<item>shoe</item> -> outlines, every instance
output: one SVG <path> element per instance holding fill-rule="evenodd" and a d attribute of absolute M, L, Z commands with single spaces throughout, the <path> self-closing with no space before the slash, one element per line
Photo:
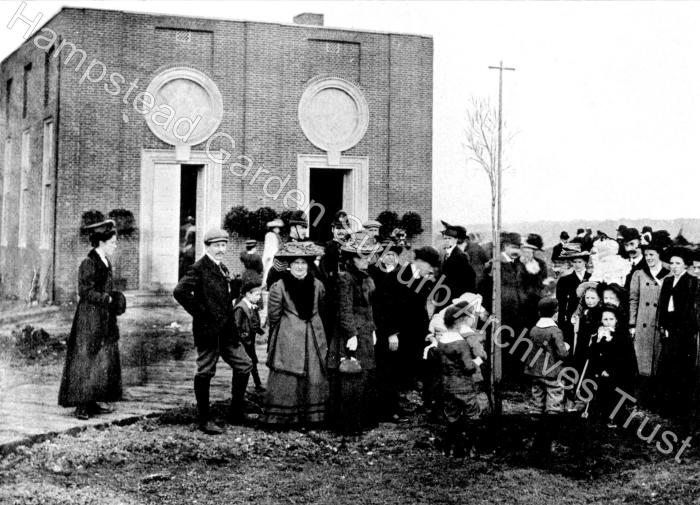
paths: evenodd
<path fill-rule="evenodd" d="M 74 415 L 77 419 L 82 420 L 88 420 L 90 417 L 86 408 L 82 406 L 80 406 L 75 409 Z"/>
<path fill-rule="evenodd" d="M 260 417 L 256 414 L 251 414 L 243 412 L 237 412 L 235 413 L 229 413 L 226 418 L 226 423 L 233 425 L 249 425 L 255 423 Z"/>
<path fill-rule="evenodd" d="M 198 429 L 204 433 L 210 435 L 218 435 L 223 433 L 223 429 L 218 426 L 212 421 L 208 421 L 199 425 Z"/>
<path fill-rule="evenodd" d="M 105 407 L 101 405 L 96 402 L 94 402 L 87 406 L 87 410 L 89 414 L 94 415 L 113 413 L 114 409 L 109 407 Z"/>

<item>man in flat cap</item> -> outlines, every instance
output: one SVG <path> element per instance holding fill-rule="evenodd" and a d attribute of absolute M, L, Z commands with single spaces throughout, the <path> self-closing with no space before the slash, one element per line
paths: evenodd
<path fill-rule="evenodd" d="M 180 280 L 173 293 L 175 298 L 193 318 L 193 333 L 197 354 L 197 371 L 194 378 L 194 387 L 199 419 L 199 429 L 207 434 L 220 434 L 223 430 L 212 421 L 209 410 L 209 390 L 211 380 L 215 374 L 217 362 L 220 356 L 233 369 L 232 386 L 232 395 L 228 419 L 232 423 L 240 423 L 247 419 L 243 410 L 245 393 L 252 366 L 252 362 L 239 339 L 234 319 L 233 310 L 234 295 L 231 288 L 231 280 L 228 269 L 223 262 L 229 238 L 228 233 L 223 230 L 216 228 L 208 231 L 204 236 L 205 254 L 189 268 L 185 276 Z"/>

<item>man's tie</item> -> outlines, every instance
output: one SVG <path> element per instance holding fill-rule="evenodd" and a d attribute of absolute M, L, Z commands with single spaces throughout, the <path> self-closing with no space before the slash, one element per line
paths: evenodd
<path fill-rule="evenodd" d="M 222 273 L 227 280 L 229 279 L 229 271 L 225 264 L 222 262 L 218 264 Z"/>

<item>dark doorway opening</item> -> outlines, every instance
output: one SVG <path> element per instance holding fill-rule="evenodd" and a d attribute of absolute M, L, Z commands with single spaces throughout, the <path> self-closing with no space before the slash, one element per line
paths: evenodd
<path fill-rule="evenodd" d="M 336 169 L 311 169 L 310 174 L 310 200 L 322 206 L 314 205 L 310 208 L 310 235 L 311 239 L 318 242 L 330 240 L 332 237 L 331 226 L 335 213 L 342 209 L 343 197 L 343 187 L 344 171 Z"/>
<path fill-rule="evenodd" d="M 179 279 L 184 275 L 188 267 L 194 263 L 195 259 L 196 240 L 195 223 L 197 204 L 197 182 L 199 170 L 203 168 L 203 165 L 183 165 L 181 167 L 180 203 L 180 213 L 179 218 L 180 228 L 179 243 L 180 247 L 179 258 Z"/>

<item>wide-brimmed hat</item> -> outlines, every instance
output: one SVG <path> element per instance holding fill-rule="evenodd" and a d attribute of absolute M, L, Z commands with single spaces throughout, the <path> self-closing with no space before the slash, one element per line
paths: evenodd
<path fill-rule="evenodd" d="M 115 229 L 116 225 L 115 221 L 111 219 L 108 219 L 103 221 L 91 224 L 84 227 L 84 230 L 91 234 L 105 233 Z"/>
<path fill-rule="evenodd" d="M 284 225 L 283 221 L 281 219 L 277 218 L 268 222 L 266 226 L 269 228 L 273 228 L 278 227 L 282 228 Z"/>
<path fill-rule="evenodd" d="M 360 231 L 352 234 L 350 237 L 340 248 L 341 252 L 347 255 L 351 255 L 367 257 L 379 252 L 381 247 L 371 235 L 364 231 Z"/>
<path fill-rule="evenodd" d="M 583 281 L 576 289 L 576 294 L 579 299 L 583 297 L 585 292 L 590 289 L 595 289 L 597 292 L 597 288 L 600 283 L 593 281 Z"/>
<path fill-rule="evenodd" d="M 590 257 L 590 251 L 585 251 L 565 250 L 560 254 L 559 259 L 564 260 L 572 261 L 576 259 L 581 259 L 588 260 Z"/>
<path fill-rule="evenodd" d="M 218 242 L 228 242 L 229 238 L 229 234 L 225 230 L 218 228 L 211 228 L 205 233 L 204 237 L 203 242 L 207 245 Z"/>
<path fill-rule="evenodd" d="M 414 255 L 415 259 L 424 261 L 433 267 L 439 266 L 440 262 L 440 256 L 438 251 L 434 248 L 430 246 L 425 246 L 415 250 Z"/>
<path fill-rule="evenodd" d="M 310 241 L 305 241 L 295 242 L 291 241 L 284 244 L 276 254 L 275 257 L 291 260 L 297 258 L 314 258 L 324 254 L 324 248 Z"/>
<path fill-rule="evenodd" d="M 692 251 L 690 248 L 683 246 L 673 246 L 663 251 L 662 259 L 664 261 L 669 262 L 672 257 L 678 257 L 682 259 L 686 265 L 692 264 L 692 258 L 693 256 Z"/>
<path fill-rule="evenodd" d="M 667 230 L 659 230 L 651 232 L 651 240 L 647 243 L 642 245 L 642 250 L 656 250 L 660 255 L 667 249 L 673 245 L 673 241 L 670 234 Z"/>
<path fill-rule="evenodd" d="M 300 218 L 293 218 L 289 220 L 289 226 L 300 226 L 309 228 L 308 227 L 308 222 L 306 219 Z"/>
<path fill-rule="evenodd" d="M 535 250 L 540 251 L 542 250 L 544 245 L 543 240 L 541 236 L 537 234 L 532 233 L 527 236 L 526 241 L 519 247 L 523 248 L 527 248 Z"/>

